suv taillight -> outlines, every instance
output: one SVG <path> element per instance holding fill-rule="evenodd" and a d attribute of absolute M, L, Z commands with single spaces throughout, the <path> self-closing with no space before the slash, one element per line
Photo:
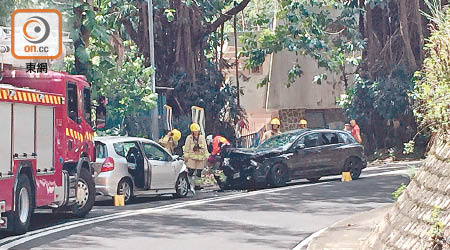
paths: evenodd
<path fill-rule="evenodd" d="M 101 172 L 106 172 L 114 170 L 114 159 L 111 157 L 107 157 L 102 165 Z"/>

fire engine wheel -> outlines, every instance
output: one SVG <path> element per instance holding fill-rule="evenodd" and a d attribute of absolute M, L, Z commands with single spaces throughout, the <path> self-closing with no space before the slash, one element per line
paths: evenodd
<path fill-rule="evenodd" d="M 16 206 L 16 210 L 10 215 L 8 219 L 12 222 L 11 227 L 12 225 L 12 230 L 14 234 L 23 234 L 27 232 L 29 227 L 32 210 L 32 191 L 30 182 L 27 176 L 23 175 L 18 176 L 17 188 L 15 191 L 15 195 L 16 199 L 15 202 Z"/>
<path fill-rule="evenodd" d="M 83 168 L 82 167 L 78 181 L 77 192 L 77 202 L 74 206 L 72 210 L 73 215 L 77 217 L 85 217 L 93 207 L 95 202 L 95 184 L 93 178 L 87 169 Z"/>

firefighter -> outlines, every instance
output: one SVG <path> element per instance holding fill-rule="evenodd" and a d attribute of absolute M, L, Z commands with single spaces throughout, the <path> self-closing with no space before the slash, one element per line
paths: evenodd
<path fill-rule="evenodd" d="M 164 136 L 164 137 L 159 140 L 159 143 L 171 153 L 169 154 L 173 154 L 174 153 L 174 149 L 178 146 L 178 142 L 181 138 L 181 132 L 179 131 L 180 130 L 174 129 L 170 131 Z"/>
<path fill-rule="evenodd" d="M 211 153 L 211 154 L 208 159 L 208 167 L 212 170 L 217 182 L 217 177 L 222 178 L 219 176 L 224 176 L 223 170 L 220 169 L 220 167 L 223 162 L 223 157 L 221 154 L 224 147 L 231 146 L 231 144 L 225 137 L 218 135 L 214 137 L 212 136 L 214 135 L 208 135 L 206 139 L 208 145 L 208 149 Z"/>
<path fill-rule="evenodd" d="M 210 163 L 214 163 L 215 161 L 215 156 L 219 155 L 221 152 L 223 147 L 228 146 L 232 145 L 231 144 L 225 137 L 218 135 L 214 137 L 212 136 L 214 135 L 208 135 L 206 139 L 207 145 L 208 145 L 208 149 L 211 153 L 211 154 L 208 159 L 209 164 Z"/>
<path fill-rule="evenodd" d="M 344 131 L 351 132 L 352 129 L 350 124 L 348 123 L 347 122 L 344 126 Z"/>
<path fill-rule="evenodd" d="M 196 190 L 201 190 L 201 175 L 202 171 L 205 166 L 206 160 L 209 155 L 207 148 L 206 138 L 200 133 L 200 126 L 196 123 L 191 123 L 190 128 L 191 133 L 186 139 L 185 144 L 183 148 L 184 152 L 184 158 L 186 165 L 188 169 L 188 174 L 191 185 L 191 190 L 194 194 Z M 194 183 L 195 187 L 193 190 L 192 183 Z"/>
<path fill-rule="evenodd" d="M 213 137 L 213 135 L 209 135 L 206 139 L 208 146 L 208 147 L 211 152 L 211 156 L 214 156 L 219 154 L 220 153 L 223 146 L 228 146 L 232 144 L 224 137 L 219 135 Z"/>
<path fill-rule="evenodd" d="M 302 129 L 307 129 L 307 120 L 303 119 L 302 118 L 299 122 L 299 128 Z"/>
<path fill-rule="evenodd" d="M 281 124 L 279 119 L 277 118 L 273 118 L 270 123 L 271 125 L 271 130 L 267 131 L 263 134 L 262 141 L 263 142 L 268 139 L 274 136 L 282 134 L 281 133 L 279 130 Z"/>

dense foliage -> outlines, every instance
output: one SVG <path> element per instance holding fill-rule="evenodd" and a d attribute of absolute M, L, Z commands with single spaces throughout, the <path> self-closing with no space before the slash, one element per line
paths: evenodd
<path fill-rule="evenodd" d="M 448 132 L 450 128 L 450 47 L 450 8 L 445 11 L 436 10 L 431 21 L 435 24 L 432 26 L 432 34 L 425 47 L 427 56 L 424 62 L 423 69 L 417 73 L 417 85 L 413 95 L 417 103 L 415 113 L 422 127 L 428 127 L 434 132 Z"/>
<path fill-rule="evenodd" d="M 349 118 L 355 118 L 360 123 L 366 148 L 372 152 L 379 150 L 395 148 L 397 152 L 402 152 L 403 143 L 409 141 L 416 133 L 417 127 L 412 110 L 412 101 L 408 94 L 414 89 L 413 73 L 421 67 L 423 58 L 423 37 L 427 36 L 426 22 L 419 12 L 425 8 L 422 1 L 396 0 L 371 0 L 369 1 L 359 1 L 359 7 L 365 11 L 360 14 L 359 30 L 366 41 L 358 74 L 355 80 L 355 84 L 347 91 L 347 95 L 340 101 Z M 422 140 L 422 145 L 426 145 L 426 140 Z"/>
<path fill-rule="evenodd" d="M 233 126 L 243 118 L 243 111 L 234 100 L 237 94 L 237 89 L 223 84 L 223 78 L 216 65 L 211 63 L 211 58 L 206 56 L 216 43 L 209 41 L 219 37 L 214 33 L 224 22 L 230 19 L 232 14 L 244 8 L 250 0 L 245 0 L 234 5 L 234 1 L 183 1 L 154 1 L 155 66 L 156 78 L 156 86 L 174 88 L 174 90 L 165 92 L 167 103 L 174 108 L 175 117 L 189 115 L 191 106 L 196 105 L 205 108 L 207 119 L 207 132 L 221 133 L 221 128 Z M 148 110 L 155 96 L 148 90 L 149 80 L 144 85 L 140 71 L 148 72 L 150 52 L 149 47 L 147 1 L 137 0 L 128 1 L 120 0 L 103 0 L 101 1 L 74 2 L 73 7 L 74 19 L 75 71 L 86 75 L 96 84 L 100 92 L 110 94 L 110 99 L 115 100 L 111 104 L 111 114 L 116 115 L 114 125 L 126 123 L 127 132 L 134 135 L 146 135 L 144 128 L 152 126 L 147 118 Z M 126 86 L 117 92 L 110 92 L 111 78 L 121 78 L 121 73 L 113 73 L 119 68 L 126 68 L 124 76 L 132 75 L 116 82 Z M 133 58 L 141 58 L 140 62 L 134 62 L 129 65 L 121 66 L 127 54 L 134 53 Z M 139 106 L 130 113 L 125 106 L 135 104 L 145 98 L 150 102 Z M 132 84 L 137 77 L 141 84 Z M 119 117 L 125 118 L 123 122 L 117 123 Z M 95 65 L 94 60 L 100 61 L 100 65 Z M 227 13 L 221 13 L 225 9 Z"/>
<path fill-rule="evenodd" d="M 359 62 L 360 53 L 364 43 L 360 36 L 357 15 L 360 10 L 355 6 L 342 1 L 332 0 L 327 1 L 319 0 L 302 0 L 298 1 L 290 0 L 277 0 L 276 5 L 276 12 L 277 26 L 273 27 L 274 20 L 267 15 L 256 14 L 257 18 L 250 19 L 252 26 L 262 28 L 257 32 L 247 32 L 244 38 L 244 55 L 249 57 L 246 67 L 252 68 L 262 64 L 266 55 L 284 50 L 292 51 L 298 55 L 309 56 L 317 62 L 318 66 L 329 72 L 339 72 L 347 87 L 350 76 Z M 291 70 L 287 72 L 288 78 L 287 86 L 293 84 L 297 78 L 301 76 L 303 72 L 298 62 L 292 64 Z M 314 82 L 320 84 L 328 76 L 324 73 L 315 77 Z"/>
<path fill-rule="evenodd" d="M 450 130 L 450 40 L 450 8 L 445 11 L 438 6 L 431 7 L 432 13 L 429 17 L 433 24 L 431 26 L 431 35 L 425 47 L 425 52 L 427 56 L 424 61 L 423 69 L 416 73 L 417 80 L 415 88 L 411 96 L 415 99 L 414 113 L 419 123 L 421 130 L 431 130 L 434 134 L 446 133 L 448 134 Z M 414 142 L 413 140 L 406 145 L 406 151 L 410 152 Z"/>

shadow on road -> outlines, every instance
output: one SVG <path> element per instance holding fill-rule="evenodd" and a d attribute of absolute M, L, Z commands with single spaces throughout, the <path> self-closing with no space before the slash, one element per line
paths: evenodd
<path fill-rule="evenodd" d="M 386 176 L 368 177 L 346 183 L 339 182 L 337 178 L 323 181 L 318 185 L 308 186 L 274 192 L 269 194 L 259 194 L 232 200 L 220 201 L 204 205 L 190 206 L 169 211 L 138 215 L 106 222 L 101 225 L 76 228 L 76 235 L 51 243 L 51 248 L 63 248 L 68 245 L 76 245 L 83 241 L 83 248 L 96 247 L 111 248 L 111 242 L 103 240 L 105 235 L 109 235 L 118 240 L 114 242 L 149 242 L 164 246 L 169 242 L 179 242 L 186 245 L 186 249 L 191 249 L 195 241 L 192 236 L 219 238 L 231 243 L 243 246 L 247 244 L 259 246 L 259 249 L 283 249 L 307 237 L 313 229 L 315 223 L 325 224 L 334 222 L 337 216 L 349 216 L 361 211 L 366 211 L 392 202 L 391 193 L 402 183 L 408 184 L 408 178 L 400 176 Z M 152 202 L 154 198 L 144 198 L 140 201 Z M 146 246 L 137 245 L 134 249 L 146 249 Z M 302 181 L 290 185 L 302 185 L 306 183 Z M 61 238 L 67 233 L 61 232 Z"/>

